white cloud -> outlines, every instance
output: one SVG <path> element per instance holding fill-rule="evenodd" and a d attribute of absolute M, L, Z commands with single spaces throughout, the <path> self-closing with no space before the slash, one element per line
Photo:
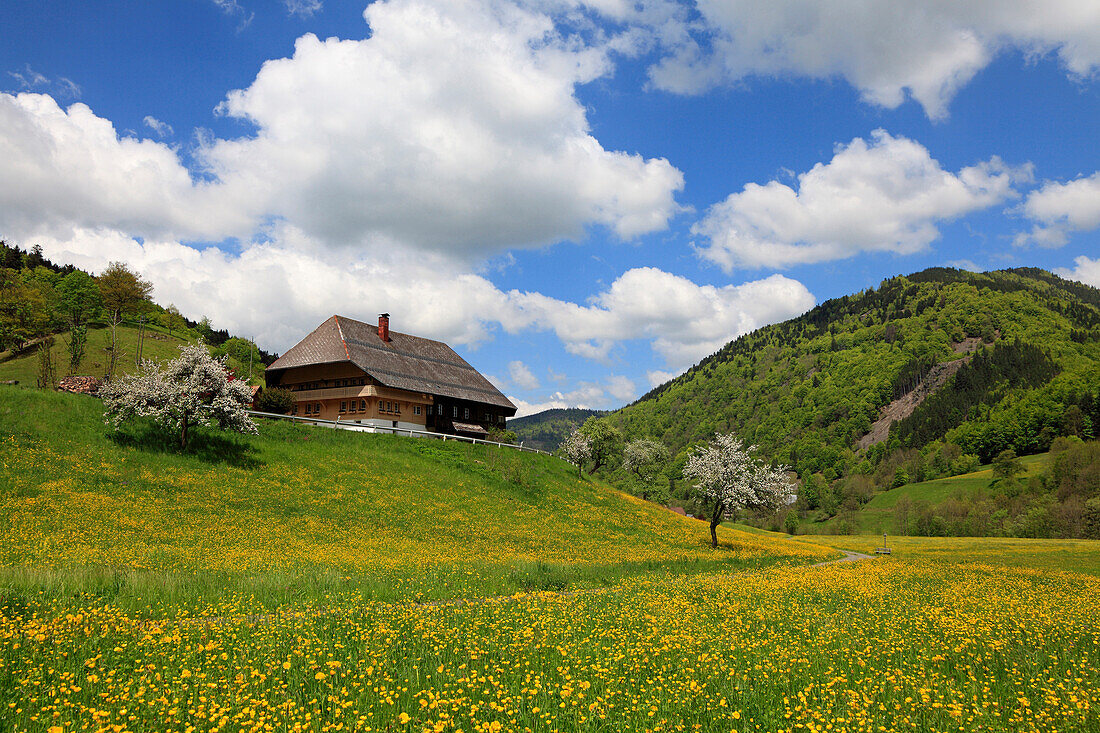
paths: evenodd
<path fill-rule="evenodd" d="M 144 124 L 154 132 L 161 138 L 173 136 L 174 132 L 172 126 L 165 122 L 159 120 L 151 115 L 147 115 L 143 120 Z"/>
<path fill-rule="evenodd" d="M 1100 258 L 1092 259 L 1085 256 L 1080 256 L 1075 259 L 1076 267 L 1072 269 L 1064 268 L 1056 269 L 1055 273 L 1064 278 L 1075 280 L 1095 287 L 1100 288 Z"/>
<path fill-rule="evenodd" d="M 646 373 L 648 383 L 651 388 L 656 387 L 673 379 L 682 372 L 677 372 L 658 370 L 651 370 Z"/>
<path fill-rule="evenodd" d="M 711 207 L 691 231 L 709 241 L 699 253 L 728 272 L 737 267 L 779 267 L 847 258 L 862 252 L 887 251 L 905 255 L 923 251 L 940 236 L 936 223 L 989 207 L 1014 195 L 1013 182 L 1030 177 L 1030 166 L 1012 169 L 997 158 L 962 169 L 956 174 L 944 170 L 923 146 L 912 140 L 875 130 L 869 142 L 857 137 L 848 146 L 838 146 L 832 161 L 815 165 L 810 171 L 800 174 L 795 188 L 774 180 L 764 185 L 748 183 L 742 191 Z"/>
<path fill-rule="evenodd" d="M 219 240 L 231 234 L 248 235 L 254 223 L 210 183 L 195 184 L 174 150 L 162 143 L 120 136 L 109 121 L 95 115 L 86 104 L 77 103 L 64 110 L 48 95 L 22 93 L 15 96 L 0 93 L 0 201 L 0 230 L 13 239 L 45 230 L 65 240 L 73 229 L 109 228 L 138 236 Z"/>
<path fill-rule="evenodd" d="M 81 87 L 70 79 L 60 76 L 56 81 L 52 81 L 48 77 L 32 68 L 29 64 L 25 64 L 23 71 L 19 72 L 8 71 L 7 73 L 18 82 L 20 89 L 27 91 L 52 91 L 59 97 L 71 100 L 78 98 L 82 91 Z"/>
<path fill-rule="evenodd" d="M 509 375 L 512 383 L 522 389 L 529 390 L 537 389 L 540 385 L 539 380 L 521 360 L 510 361 L 508 366 L 509 370 Z"/>
<path fill-rule="evenodd" d="M 715 351 L 729 341 L 761 326 L 798 315 L 814 305 L 815 299 L 800 282 L 778 275 L 738 285 L 720 287 L 696 284 L 685 278 L 650 267 L 629 269 L 605 290 L 592 298 L 589 306 L 565 302 L 536 293 L 509 292 L 508 297 L 510 308 L 500 316 L 505 329 L 540 328 L 553 330 L 571 353 L 594 359 L 606 359 L 615 343 L 626 340 L 650 339 L 655 350 L 669 365 L 686 366 Z"/>
<path fill-rule="evenodd" d="M 288 14 L 298 16 L 304 18 L 312 16 L 323 9 L 323 3 L 319 0 L 284 0 L 284 4 L 287 10 Z"/>
<path fill-rule="evenodd" d="M 618 375 L 613 375 L 608 379 L 606 387 L 608 393 L 618 401 L 625 403 L 633 399 L 637 394 L 637 389 L 633 381 L 624 376 Z"/>
<path fill-rule="evenodd" d="M 1036 222 L 1031 231 L 1017 235 L 1015 242 L 1019 245 L 1032 243 L 1047 247 L 1059 247 L 1067 243 L 1069 232 L 1093 230 L 1100 227 L 1100 171 L 1090 177 L 1078 179 L 1065 183 L 1047 181 L 1037 190 L 1031 191 L 1021 209 L 1026 216 Z"/>
<path fill-rule="evenodd" d="M 946 266 L 971 272 L 981 272 L 982 268 L 971 260 L 967 259 L 960 259 L 946 262 Z"/>
<path fill-rule="evenodd" d="M 698 19 L 682 26 L 682 34 L 673 33 L 662 23 L 666 56 L 649 71 L 653 84 L 664 89 L 691 94 L 749 77 L 800 76 L 822 79 L 838 77 L 848 80 L 870 103 L 894 109 L 911 95 L 933 119 L 945 116 L 950 99 L 1001 51 L 1015 48 L 1032 57 L 1055 53 L 1073 77 L 1090 77 L 1100 68 L 1100 5 L 1078 0 L 971 0 L 967 2 L 892 2 L 888 0 L 840 0 L 823 5 L 816 0 L 774 0 L 770 2 L 730 2 L 726 0 L 697 0 Z M 669 14 L 664 9 L 654 11 L 663 23 Z"/>
<path fill-rule="evenodd" d="M 43 74 L 34 70 L 29 64 L 25 64 L 24 70 L 20 72 L 7 71 L 8 75 L 15 79 L 18 83 L 21 89 L 28 90 L 46 86 L 49 84 L 49 79 Z"/>
<path fill-rule="evenodd" d="M 250 25 L 254 18 L 254 13 L 246 10 L 237 0 L 212 0 L 213 4 L 227 16 L 233 16 L 241 18 L 237 30 L 238 34 Z"/>
<path fill-rule="evenodd" d="M 365 12 L 372 36 L 362 41 L 299 37 L 293 58 L 268 61 L 249 88 L 230 93 L 220 109 L 224 114 L 253 121 L 259 131 L 251 138 L 215 141 L 201 151 L 201 159 L 222 182 L 223 193 L 256 216 L 278 216 L 293 222 L 311 236 L 333 244 L 355 243 L 368 236 L 386 236 L 410 245 L 478 256 L 504 248 L 531 246 L 582 236 L 587 225 L 602 224 L 624 239 L 665 228 L 679 208 L 673 196 L 683 185 L 683 175 L 666 161 L 605 150 L 590 133 L 585 110 L 574 95 L 574 87 L 611 71 L 606 54 L 559 36 L 550 18 L 512 5 L 459 0 L 437 7 L 419 0 L 372 3 Z"/>

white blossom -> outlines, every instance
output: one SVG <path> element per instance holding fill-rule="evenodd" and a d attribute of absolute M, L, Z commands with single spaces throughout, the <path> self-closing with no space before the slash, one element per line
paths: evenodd
<path fill-rule="evenodd" d="M 592 451 L 591 440 L 587 435 L 579 430 L 575 430 L 563 441 L 560 448 L 561 452 L 568 461 L 578 466 L 578 469 L 591 458 Z"/>
<path fill-rule="evenodd" d="M 734 511 L 738 509 L 778 509 L 789 503 L 794 488 L 788 477 L 789 466 L 769 466 L 753 456 L 757 446 L 745 447 L 742 441 L 732 434 L 719 434 L 706 445 L 699 446 L 690 454 L 683 470 L 683 477 L 697 481 L 695 487 L 703 498 L 720 506 L 723 511 Z"/>
<path fill-rule="evenodd" d="M 116 428 L 129 419 L 137 417 L 150 418 L 163 426 L 180 434 L 182 445 L 186 446 L 189 428 L 196 425 L 211 426 L 242 433 L 257 433 L 256 427 L 245 411 L 251 400 L 251 389 L 243 381 L 231 379 L 226 366 L 226 356 L 215 360 L 202 344 L 182 345 L 180 355 L 163 366 L 151 361 L 144 361 L 140 373 L 115 379 L 100 389 L 99 394 L 106 406 L 105 416 Z"/>

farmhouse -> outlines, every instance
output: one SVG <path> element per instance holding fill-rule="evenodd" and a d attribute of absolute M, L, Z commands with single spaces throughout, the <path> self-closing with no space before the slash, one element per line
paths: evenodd
<path fill-rule="evenodd" d="M 410 429 L 484 437 L 492 426 L 502 428 L 517 409 L 500 391 L 445 343 L 389 330 L 389 314 L 380 314 L 377 326 L 341 316 L 332 316 L 266 369 L 267 387 L 279 387 L 292 391 L 296 399 L 293 414 L 376 427 Z"/>

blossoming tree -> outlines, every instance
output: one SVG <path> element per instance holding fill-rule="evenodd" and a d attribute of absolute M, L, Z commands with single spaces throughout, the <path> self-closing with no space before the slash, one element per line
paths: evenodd
<path fill-rule="evenodd" d="M 757 446 L 744 446 L 743 442 L 732 434 L 719 434 L 705 445 L 697 446 L 689 456 L 683 470 L 683 477 L 696 482 L 695 487 L 699 494 L 714 507 L 710 523 L 712 546 L 717 547 L 717 528 L 724 513 L 744 509 L 777 509 L 789 503 L 794 488 L 788 477 L 789 466 L 768 466 L 753 455 Z"/>
<path fill-rule="evenodd" d="M 561 452 L 568 461 L 575 464 L 578 469 L 578 477 L 580 477 L 582 467 L 591 457 L 592 453 L 591 442 L 588 436 L 579 430 L 574 430 L 562 443 L 560 447 Z"/>
<path fill-rule="evenodd" d="M 99 394 L 105 403 L 107 419 L 117 427 L 127 420 L 136 417 L 146 417 L 179 434 L 181 447 L 187 447 L 189 429 L 194 425 L 211 426 L 243 433 L 256 433 L 257 429 L 245 411 L 251 400 L 251 389 L 244 382 L 232 379 L 226 367 L 226 358 L 214 359 L 202 344 L 182 345 L 180 355 L 163 366 L 151 361 L 143 361 L 142 372 L 112 381 L 100 389 Z"/>

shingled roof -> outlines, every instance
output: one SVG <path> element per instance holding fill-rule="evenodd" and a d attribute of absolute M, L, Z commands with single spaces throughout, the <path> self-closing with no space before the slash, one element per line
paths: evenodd
<path fill-rule="evenodd" d="M 296 367 L 329 363 L 351 362 L 381 384 L 388 387 L 489 404 L 514 410 L 515 406 L 490 382 L 445 343 L 389 330 L 390 341 L 381 341 L 376 326 L 342 316 L 332 316 L 267 368 L 267 374 Z"/>

